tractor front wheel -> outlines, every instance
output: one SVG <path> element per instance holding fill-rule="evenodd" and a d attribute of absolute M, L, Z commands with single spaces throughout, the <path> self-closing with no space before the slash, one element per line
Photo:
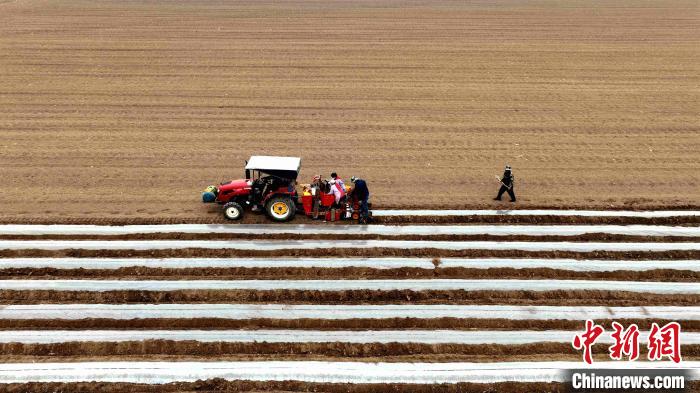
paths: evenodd
<path fill-rule="evenodd" d="M 233 220 L 238 220 L 243 217 L 244 211 L 241 205 L 235 202 L 229 202 L 224 205 L 223 215 L 226 219 Z"/>
<path fill-rule="evenodd" d="M 276 197 L 269 200 L 266 205 L 266 211 L 269 217 L 276 221 L 288 221 L 292 219 L 295 215 L 296 207 L 292 199 L 288 197 Z"/>

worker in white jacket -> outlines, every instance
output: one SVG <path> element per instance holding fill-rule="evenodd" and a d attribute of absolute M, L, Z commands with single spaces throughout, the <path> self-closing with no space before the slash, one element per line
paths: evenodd
<path fill-rule="evenodd" d="M 330 190 L 333 194 L 335 199 L 335 205 L 339 205 L 341 199 L 345 196 L 345 192 L 335 180 L 331 179 L 329 182 L 330 186 Z"/>
<path fill-rule="evenodd" d="M 346 189 L 343 181 L 340 177 L 339 178 L 336 172 L 332 172 L 331 175 L 331 179 L 335 181 L 339 188 L 344 193 Z"/>

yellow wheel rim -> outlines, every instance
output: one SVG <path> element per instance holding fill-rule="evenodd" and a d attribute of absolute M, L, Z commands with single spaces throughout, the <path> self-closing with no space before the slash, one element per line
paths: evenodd
<path fill-rule="evenodd" d="M 273 204 L 272 209 L 273 212 L 278 215 L 283 215 L 287 213 L 288 209 L 288 207 L 286 203 L 282 202 L 277 202 Z"/>

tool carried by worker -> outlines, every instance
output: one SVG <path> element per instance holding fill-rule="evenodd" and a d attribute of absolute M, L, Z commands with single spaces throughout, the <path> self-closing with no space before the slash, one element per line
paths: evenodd
<path fill-rule="evenodd" d="M 503 179 L 497 175 L 495 175 L 495 177 L 497 180 L 498 181 L 504 186 L 508 188 L 509 188 L 513 187 L 511 186 L 506 185 L 501 179 Z"/>

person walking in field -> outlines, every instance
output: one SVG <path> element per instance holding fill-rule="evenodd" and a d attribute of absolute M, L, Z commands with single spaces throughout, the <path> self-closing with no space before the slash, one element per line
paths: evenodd
<path fill-rule="evenodd" d="M 502 196 L 504 192 L 507 192 L 511 199 L 510 202 L 516 202 L 516 197 L 514 191 L 514 178 L 511 167 L 508 165 L 506 165 L 503 177 L 499 179 L 501 183 L 501 186 L 496 197 L 493 199 L 500 201 Z"/>

